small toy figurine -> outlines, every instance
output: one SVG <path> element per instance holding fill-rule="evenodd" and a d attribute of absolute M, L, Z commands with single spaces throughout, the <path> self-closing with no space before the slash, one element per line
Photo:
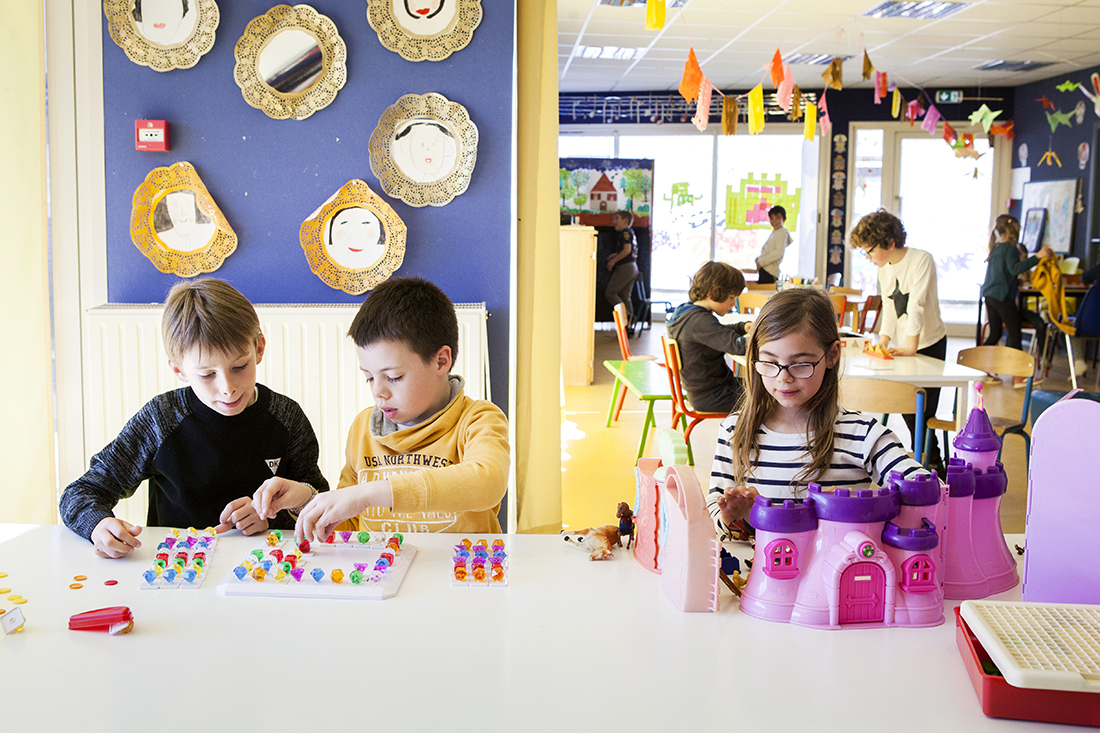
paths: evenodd
<path fill-rule="evenodd" d="M 597 528 L 588 528 L 572 532 L 568 530 L 562 530 L 561 534 L 567 543 L 571 543 L 580 549 L 589 551 L 590 560 L 602 560 L 612 558 L 613 554 L 611 550 L 612 544 L 622 547 L 619 530 L 615 525 L 605 525 Z"/>
<path fill-rule="evenodd" d="M 635 525 L 633 519 L 633 512 L 629 505 L 625 502 L 619 502 L 616 515 L 619 520 L 619 525 L 618 529 L 620 536 L 624 536 L 629 537 L 625 549 L 630 549 L 633 542 L 635 531 Z"/>

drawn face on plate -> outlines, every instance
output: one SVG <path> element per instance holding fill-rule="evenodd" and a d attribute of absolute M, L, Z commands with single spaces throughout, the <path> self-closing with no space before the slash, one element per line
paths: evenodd
<path fill-rule="evenodd" d="M 364 269 L 373 266 L 385 253 L 385 234 L 381 222 L 373 212 L 361 207 L 349 207 L 339 211 L 330 218 L 326 239 L 326 246 L 329 256 L 338 264 L 348 269 Z"/>

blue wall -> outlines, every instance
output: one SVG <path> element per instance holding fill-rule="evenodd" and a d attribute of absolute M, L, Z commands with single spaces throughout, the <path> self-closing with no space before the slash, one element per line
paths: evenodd
<path fill-rule="evenodd" d="M 278 3 L 267 0 L 220 0 L 220 22 L 214 47 L 192 68 L 161 73 L 131 62 L 111 38 L 103 18 L 103 42 L 108 294 L 110 303 L 159 303 L 179 277 L 157 271 L 131 241 L 129 230 L 133 193 L 152 169 L 185 160 L 192 164 L 238 236 L 237 249 L 212 276 L 226 279 L 255 303 L 349 303 L 363 300 L 325 285 L 310 271 L 298 238 L 300 223 L 350 179 L 362 179 L 387 200 L 408 227 L 405 259 L 395 275 L 418 275 L 434 281 L 456 302 L 487 302 L 490 314 L 488 325 L 493 395 L 503 408 L 507 397 L 510 245 L 512 87 L 514 3 L 495 0 L 482 3 L 483 18 L 468 46 L 441 62 L 410 62 L 383 47 L 366 19 L 366 2 L 342 0 L 312 3 L 314 8 L 334 21 L 347 47 L 347 82 L 332 104 L 303 121 L 274 120 L 245 102 L 234 80 L 234 48 L 249 22 Z M 436 92 L 466 107 L 479 132 L 477 160 L 468 190 L 444 207 L 412 207 L 385 195 L 370 169 L 368 140 L 384 109 L 406 94 Z M 171 124 L 171 152 L 134 151 L 134 119 L 167 119 Z"/>
<path fill-rule="evenodd" d="M 1095 94 L 1089 77 L 1100 70 L 1100 66 L 1022 86 L 1016 89 L 1015 137 L 1013 151 L 1013 168 L 1020 167 L 1019 152 L 1021 144 L 1026 143 L 1028 148 L 1027 166 L 1031 168 L 1031 181 L 1082 179 L 1081 198 L 1085 210 L 1076 217 L 1072 255 L 1080 257 L 1082 266 L 1095 264 L 1100 255 L 1095 244 L 1090 248 L 1090 216 L 1095 216 L 1096 201 L 1093 183 L 1096 170 L 1097 141 L 1100 119 L 1094 111 L 1094 105 L 1080 89 L 1058 91 L 1056 87 L 1068 80 L 1079 83 L 1091 94 Z M 1085 103 L 1085 114 L 1082 123 L 1078 124 L 1075 115 L 1069 126 L 1061 125 L 1052 133 L 1041 100 L 1045 95 L 1060 112 L 1073 112 L 1080 101 Z M 1037 165 L 1049 147 L 1058 155 L 1061 165 Z M 1078 165 L 1078 146 L 1086 142 L 1090 149 L 1090 156 L 1083 169 Z M 1015 202 L 1012 213 L 1022 220 L 1022 202 Z M 1092 231 L 1091 237 L 1100 237 L 1100 232 Z"/>

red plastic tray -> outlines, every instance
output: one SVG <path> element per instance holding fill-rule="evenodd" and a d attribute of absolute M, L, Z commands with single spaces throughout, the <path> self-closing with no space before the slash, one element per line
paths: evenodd
<path fill-rule="evenodd" d="M 960 614 L 960 609 L 956 606 L 955 611 L 957 629 L 956 640 L 966 669 L 985 715 L 993 717 L 1100 727 L 1100 694 L 1087 692 L 1033 689 L 1013 687 L 1001 676 L 986 674 L 982 667 L 983 662 L 993 663 Z"/>

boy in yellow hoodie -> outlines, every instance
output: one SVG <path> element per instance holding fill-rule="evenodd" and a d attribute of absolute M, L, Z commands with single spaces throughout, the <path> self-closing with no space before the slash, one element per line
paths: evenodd
<path fill-rule="evenodd" d="M 462 376 L 449 374 L 458 350 L 458 326 L 453 304 L 437 286 L 420 278 L 393 278 L 377 286 L 361 306 L 348 332 L 356 344 L 359 366 L 371 388 L 375 405 L 356 416 L 348 435 L 345 464 L 336 491 L 306 497 L 295 485 L 258 490 L 252 499 L 259 517 L 273 516 L 282 508 L 302 506 L 295 529 L 296 536 L 320 541 L 336 528 L 384 532 L 435 532 L 500 533 L 497 512 L 506 489 L 510 458 L 506 416 L 494 404 L 464 396 Z"/>

